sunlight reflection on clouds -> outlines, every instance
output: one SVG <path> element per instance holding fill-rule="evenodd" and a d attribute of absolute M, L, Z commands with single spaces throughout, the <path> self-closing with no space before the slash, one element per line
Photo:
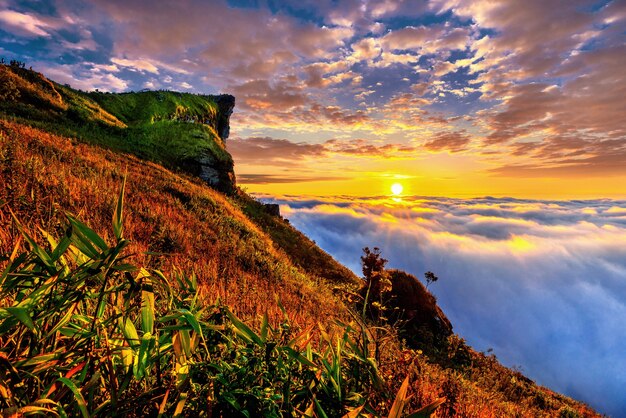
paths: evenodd
<path fill-rule="evenodd" d="M 579 201 L 545 201 L 489 198 L 465 199 L 411 197 L 398 202 L 386 198 L 308 198 L 304 197 L 266 198 L 281 205 L 281 211 L 293 224 L 341 262 L 360 275 L 359 256 L 363 246 L 380 246 L 391 267 L 403 269 L 419 277 L 431 269 L 442 279 L 432 288 L 441 306 L 451 319 L 456 331 L 480 351 L 491 347 L 505 364 L 521 366 L 523 371 L 538 382 L 587 402 L 601 411 L 617 415 L 626 410 L 626 400 L 622 397 L 626 376 L 619 370 L 626 370 L 626 360 L 623 355 L 626 336 L 623 320 L 626 316 L 626 216 L 626 201 L 599 200 Z"/>

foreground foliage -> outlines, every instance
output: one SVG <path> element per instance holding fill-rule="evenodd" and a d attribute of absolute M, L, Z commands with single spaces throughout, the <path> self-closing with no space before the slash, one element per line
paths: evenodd
<path fill-rule="evenodd" d="M 1 374 L 0 385 L 4 412 L 10 414 L 45 413 L 60 416 L 80 414 L 85 418 L 92 415 L 239 416 L 357 416 L 361 413 L 377 414 L 369 401 L 370 394 L 383 386 L 375 360 L 368 355 L 370 342 L 365 326 L 341 324 L 342 334 L 334 339 L 321 327 L 323 351 L 313 351 L 310 330 L 293 336 L 286 310 L 282 322 L 274 328 L 270 325 L 267 314 L 263 316 L 259 333 L 254 331 L 221 303 L 204 304 L 199 295 L 196 277 L 177 274 L 171 282 L 158 270 L 151 271 L 128 264 L 125 251 L 128 241 L 123 238 L 123 189 L 113 216 L 115 244 L 110 246 L 94 231 L 71 215 L 67 215 L 69 226 L 60 241 L 45 232 L 50 249 L 40 246 L 15 218 L 17 226 L 31 250 L 20 253 L 17 243 L 0 278 L 0 297 L 5 307 L 0 309 Z M 390 416 L 399 417 L 406 402 L 407 377 L 391 409 Z M 445 400 L 439 400 L 411 417 L 428 416 Z"/>

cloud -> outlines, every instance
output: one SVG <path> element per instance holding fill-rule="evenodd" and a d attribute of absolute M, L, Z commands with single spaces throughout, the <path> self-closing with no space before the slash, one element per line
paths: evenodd
<path fill-rule="evenodd" d="M 133 60 L 113 57 L 115 58 L 111 58 L 111 62 L 118 65 L 123 67 L 127 67 L 135 71 L 147 72 L 155 74 L 159 74 L 159 70 L 153 63 L 148 60 L 139 59 Z"/>
<path fill-rule="evenodd" d="M 4 30 L 8 29 L 24 36 L 33 37 L 49 37 L 51 36 L 49 32 L 50 25 L 39 18 L 31 14 L 22 13 L 12 10 L 0 10 L 0 20 L 5 26 Z"/>
<path fill-rule="evenodd" d="M 249 173 L 247 174 L 237 174 L 237 178 L 238 182 L 246 184 L 269 184 L 292 183 L 304 183 L 329 181 L 346 180 L 346 177 L 342 177 L 334 176 L 336 177 L 324 176 L 286 176 L 282 175 L 280 176 L 264 174 L 259 174 Z"/>
<path fill-rule="evenodd" d="M 229 152 L 233 155 L 235 160 L 239 163 L 272 164 L 294 164 L 294 160 L 300 160 L 306 157 L 317 157 L 322 156 L 325 152 L 324 146 L 320 144 L 296 143 L 283 139 L 275 139 L 268 137 L 253 137 L 244 139 L 236 138 L 229 140 L 227 146 Z"/>
<path fill-rule="evenodd" d="M 463 199 L 410 197 L 396 203 L 384 197 L 360 198 L 266 198 L 281 205 L 281 211 L 293 224 L 341 262 L 359 274 L 359 255 L 363 246 L 380 246 L 391 267 L 401 268 L 421 278 L 425 271 L 432 270 L 441 278 L 432 289 L 457 332 L 479 350 L 494 348 L 496 355 L 508 366 L 521 366 L 525 374 L 540 383 L 589 403 L 600 411 L 618 416 L 626 407 L 622 392 L 626 381 L 626 360 L 621 353 L 626 340 L 623 322 L 626 308 L 626 201 L 597 200 L 581 201 L 545 201 L 491 198 Z"/>
<path fill-rule="evenodd" d="M 458 152 L 466 150 L 470 142 L 470 136 L 465 132 L 441 132 L 434 135 L 434 139 L 430 140 L 424 144 L 425 148 L 431 151 L 440 151 L 447 150 L 451 152 Z"/>
<path fill-rule="evenodd" d="M 118 92 L 126 90 L 129 86 L 127 81 L 109 72 L 104 72 L 102 66 L 87 63 L 84 65 L 57 65 L 53 67 L 47 67 L 44 65 L 34 65 L 40 68 L 49 78 L 63 84 L 70 84 L 74 87 L 82 90 L 91 91 L 97 89 L 105 91 L 113 91 Z"/>
<path fill-rule="evenodd" d="M 232 154 L 237 164 L 254 164 L 261 165 L 294 166 L 299 165 L 303 159 L 326 159 L 335 155 L 340 155 L 354 157 L 383 158 L 387 159 L 407 157 L 416 151 L 414 147 L 395 143 L 379 144 L 363 139 L 343 140 L 331 139 L 322 143 L 314 144 L 303 142 L 294 142 L 284 139 L 276 139 L 269 137 L 229 138 L 227 150 Z"/>
<path fill-rule="evenodd" d="M 368 60 L 372 60 L 378 57 L 382 52 L 380 47 L 375 39 L 371 38 L 364 38 L 359 41 L 351 45 L 353 52 L 352 56 L 356 61 Z"/>

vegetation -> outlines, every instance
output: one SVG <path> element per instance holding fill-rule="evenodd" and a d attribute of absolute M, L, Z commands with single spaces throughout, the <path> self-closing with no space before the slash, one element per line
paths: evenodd
<path fill-rule="evenodd" d="M 45 413 L 57 416 L 75 415 L 186 416 L 340 416 L 346 414 L 377 413 L 370 401 L 381 382 L 378 370 L 368 353 L 369 341 L 364 327 L 340 324 L 343 335 L 334 339 L 320 325 L 323 351 L 313 351 L 310 330 L 294 335 L 286 310 L 280 305 L 285 319 L 274 328 L 264 313 L 258 333 L 252 330 L 219 301 L 209 305 L 201 296 L 196 277 L 176 274 L 175 281 L 169 280 L 158 270 L 151 271 L 129 264 L 125 250 L 129 243 L 123 236 L 123 197 L 121 193 L 113 214 L 114 245 L 109 245 L 94 231 L 71 215 L 67 215 L 68 227 L 59 241 L 45 232 L 50 249 L 40 246 L 16 219 L 14 223 L 31 249 L 20 253 L 21 241 L 17 243 L 0 278 L 0 295 L 5 307 L 0 309 L 0 331 L 5 375 L 0 384 L 3 411 L 8 414 Z M 391 409 L 390 416 L 399 416 L 406 400 L 408 378 Z M 444 400 L 439 400 L 413 416 L 427 416 Z"/>
<path fill-rule="evenodd" d="M 15 79 L 21 97 L 10 105 L 1 101 L 0 137 L 0 407 L 6 415 L 57 415 L 202 416 L 332 416 L 400 416 L 409 412 L 442 417 L 467 416 L 518 417 L 598 416 L 586 406 L 536 385 L 519 372 L 500 366 L 495 356 L 474 352 L 461 338 L 450 334 L 440 346 L 423 338 L 411 340 L 406 313 L 393 317 L 400 302 L 392 287 L 402 285 L 419 295 L 419 304 L 432 314 L 437 302 L 418 280 L 400 271 L 371 268 L 391 281 L 392 289 L 380 305 L 389 307 L 385 321 L 362 315 L 363 299 L 357 278 L 279 217 L 268 215 L 260 204 L 242 193 L 227 197 L 191 176 L 118 151 L 119 136 L 102 134 L 133 128 L 133 118 L 112 115 L 108 124 L 98 102 L 77 91 L 77 97 L 92 100 L 96 129 L 79 131 L 63 108 L 73 106 L 56 83 L 50 89 L 32 72 L 32 82 L 21 76 Z M 42 117 L 26 121 L 27 112 Z M 180 127 L 195 125 L 174 121 Z M 119 197 L 124 183 L 124 201 Z"/>
<path fill-rule="evenodd" d="M 140 158 L 158 163 L 171 169 L 179 169 L 195 175 L 200 175 L 199 163 L 206 160 L 223 172 L 233 172 L 233 162 L 216 130 L 222 116 L 212 96 L 164 91 L 116 94 L 94 92 L 84 93 L 48 80 L 41 74 L 16 65 L 0 65 L 0 114 L 22 123 L 66 136 L 79 138 L 85 142 L 136 155 Z"/>

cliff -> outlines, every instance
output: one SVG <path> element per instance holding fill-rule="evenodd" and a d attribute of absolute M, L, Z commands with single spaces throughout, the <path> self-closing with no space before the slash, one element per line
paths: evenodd
<path fill-rule="evenodd" d="M 232 156 L 226 151 L 225 143 L 230 131 L 229 120 L 235 105 L 235 98 L 231 95 L 202 95 L 164 91 L 148 91 L 124 93 L 82 92 L 49 80 L 41 74 L 15 65 L 0 65 L 0 113 L 35 127 L 39 127 L 119 151 L 134 154 L 141 158 L 159 163 L 171 169 L 181 170 L 202 179 L 211 186 L 223 192 L 233 193 L 236 187 Z"/>

